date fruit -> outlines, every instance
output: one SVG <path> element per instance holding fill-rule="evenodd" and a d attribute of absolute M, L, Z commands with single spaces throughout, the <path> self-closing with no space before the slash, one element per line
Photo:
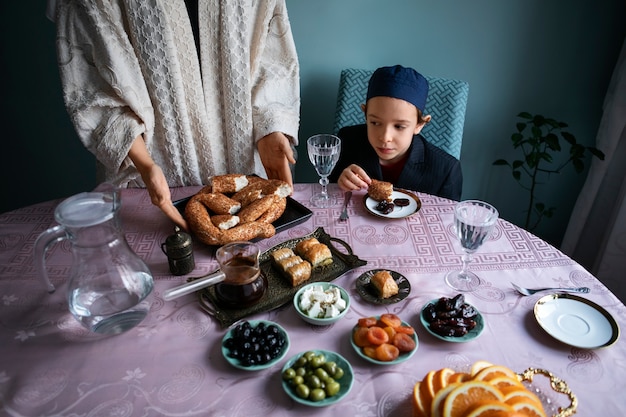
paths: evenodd
<path fill-rule="evenodd" d="M 476 318 L 478 314 L 475 308 L 465 302 L 463 294 L 459 294 L 452 298 L 442 297 L 434 303 L 429 303 L 424 309 L 422 314 L 425 321 L 429 323 L 429 328 L 435 333 L 442 336 L 451 337 L 460 337 L 464 336 L 477 325 Z"/>

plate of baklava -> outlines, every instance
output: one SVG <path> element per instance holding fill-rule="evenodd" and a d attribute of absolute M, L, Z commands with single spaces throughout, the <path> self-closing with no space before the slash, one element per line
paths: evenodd
<path fill-rule="evenodd" d="M 398 188 L 394 188 L 392 184 L 384 181 L 373 180 L 368 188 L 368 192 L 364 197 L 364 204 L 366 208 L 370 213 L 380 217 L 390 218 L 391 219 L 408 217 L 417 213 L 421 207 L 421 201 L 418 196 L 410 191 Z"/>
<path fill-rule="evenodd" d="M 362 298 L 367 301 L 376 304 L 394 304 L 404 299 L 409 295 L 411 288 L 410 283 L 406 277 L 395 271 L 380 269 L 374 269 L 364 273 L 356 280 L 356 287 L 357 291 Z"/>

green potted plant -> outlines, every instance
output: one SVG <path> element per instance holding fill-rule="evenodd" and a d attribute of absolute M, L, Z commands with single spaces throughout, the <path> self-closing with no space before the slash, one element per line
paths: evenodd
<path fill-rule="evenodd" d="M 585 167 L 585 159 L 587 152 L 603 161 L 605 154 L 596 148 L 579 144 L 574 136 L 564 129 L 569 125 L 540 115 L 533 115 L 527 112 L 517 114 L 523 121 L 516 123 L 516 132 L 512 134 L 511 139 L 514 148 L 522 152 L 522 159 L 516 159 L 510 162 L 504 159 L 498 159 L 492 163 L 499 166 L 505 165 L 509 167 L 513 177 L 523 189 L 528 190 L 528 201 L 524 226 L 526 230 L 533 231 L 538 226 L 542 219 L 552 217 L 555 207 L 547 207 L 544 203 L 537 201 L 536 192 L 537 186 L 545 183 L 552 174 L 559 174 L 568 165 L 572 164 L 577 173 L 581 173 Z M 569 145 L 569 157 L 563 162 L 556 166 L 551 166 L 556 163 L 554 156 L 561 152 L 561 138 Z"/>

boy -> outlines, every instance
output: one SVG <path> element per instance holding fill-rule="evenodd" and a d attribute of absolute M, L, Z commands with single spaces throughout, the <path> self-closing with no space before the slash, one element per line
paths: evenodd
<path fill-rule="evenodd" d="M 371 184 L 371 178 L 391 182 L 397 187 L 431 194 L 460 201 L 462 188 L 462 177 L 460 161 L 425 140 L 419 133 L 430 120 L 432 116 L 423 114 L 428 92 L 428 81 L 414 69 L 397 66 L 383 67 L 376 70 L 369 81 L 366 103 L 361 106 L 366 118 L 366 124 L 346 127 L 342 128 L 337 135 L 343 140 L 340 158 L 330 177 L 343 191 L 365 189 Z"/>

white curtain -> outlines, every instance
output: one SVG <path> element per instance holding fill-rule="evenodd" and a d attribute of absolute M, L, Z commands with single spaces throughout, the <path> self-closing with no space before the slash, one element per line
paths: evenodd
<path fill-rule="evenodd" d="M 562 251 L 584 266 L 614 292 L 620 288 L 626 288 L 626 278 L 623 273 L 626 269 L 626 42 L 625 40 L 604 101 L 603 113 L 596 140 L 596 146 L 605 153 L 605 161 L 593 160 L 586 182 L 576 203 L 561 247 Z"/>

